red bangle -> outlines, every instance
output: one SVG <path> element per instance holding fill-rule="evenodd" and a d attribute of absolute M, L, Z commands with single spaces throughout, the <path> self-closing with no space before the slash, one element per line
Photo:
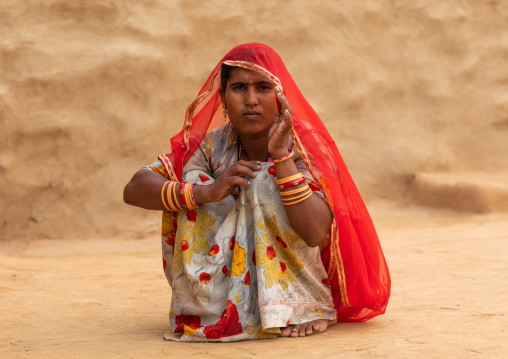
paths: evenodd
<path fill-rule="evenodd" d="M 180 188 L 179 190 L 181 202 L 184 208 L 187 208 L 187 204 L 185 198 L 184 190 L 185 188 L 186 182 L 182 182 L 181 184 L 180 182 Z"/>
<path fill-rule="evenodd" d="M 303 176 L 299 178 L 289 182 L 287 182 L 283 184 L 278 185 L 279 190 L 281 190 L 293 187 L 305 182 L 305 176 L 304 178 Z"/>
<path fill-rule="evenodd" d="M 293 150 L 290 150 L 288 154 L 287 155 L 277 159 L 273 160 L 270 155 L 268 158 L 268 162 L 274 163 L 274 164 L 282 162 L 292 157 L 294 154 Z"/>

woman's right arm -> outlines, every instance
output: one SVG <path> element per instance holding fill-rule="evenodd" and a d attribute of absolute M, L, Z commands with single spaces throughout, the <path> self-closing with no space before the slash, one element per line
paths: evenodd
<path fill-rule="evenodd" d="M 260 168 L 260 162 L 254 161 L 239 161 L 226 169 L 210 186 L 200 185 L 195 185 L 193 191 L 194 198 L 198 204 L 213 202 L 217 202 L 230 195 L 236 185 L 248 186 L 251 183 L 242 176 L 247 175 L 253 177 Z M 131 205 L 151 210 L 166 210 L 162 201 L 161 193 L 164 183 L 168 181 L 164 176 L 157 172 L 147 169 L 142 169 L 136 172 L 124 189 L 124 202 Z M 176 196 L 180 206 L 181 206 L 180 196 Z M 180 191 L 180 185 L 177 185 L 176 191 Z M 165 195 L 167 195 L 167 186 Z"/>
<path fill-rule="evenodd" d="M 151 210 L 164 210 L 165 208 L 162 202 L 161 195 L 161 191 L 164 184 L 167 180 L 164 176 L 157 172 L 147 169 L 142 169 L 135 173 L 131 180 L 127 184 L 124 189 L 124 202 L 131 205 Z"/>

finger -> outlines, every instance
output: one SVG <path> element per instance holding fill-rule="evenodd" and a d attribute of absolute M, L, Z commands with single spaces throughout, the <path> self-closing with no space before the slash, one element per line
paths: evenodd
<path fill-rule="evenodd" d="M 226 175 L 229 176 L 245 176 L 256 177 L 256 173 L 253 171 L 257 171 L 260 170 L 260 165 L 258 169 L 257 165 L 254 170 L 249 166 L 244 165 L 236 163 L 232 166 Z"/>
<path fill-rule="evenodd" d="M 261 162 L 259 161 L 252 161 L 240 160 L 236 162 L 235 165 L 243 166 L 249 168 L 253 171 L 259 171 L 261 168 Z"/>
<path fill-rule="evenodd" d="M 286 97 L 282 92 L 278 91 L 277 96 L 278 99 L 281 104 L 281 113 L 284 113 L 287 109 L 291 114 L 291 109 L 288 101 Z"/>
<path fill-rule="evenodd" d="M 249 186 L 250 185 L 250 181 L 242 177 L 238 176 L 229 176 L 231 177 L 227 177 L 224 181 L 224 184 L 228 187 L 233 187 L 237 185 L 245 186 Z"/>
<path fill-rule="evenodd" d="M 293 125 L 293 120 L 291 115 L 289 111 L 287 109 L 284 113 L 283 118 L 283 122 L 281 126 L 282 133 L 283 132 L 285 132 L 289 130 Z"/>
<path fill-rule="evenodd" d="M 268 139 L 271 139 L 276 132 L 279 126 L 278 125 L 274 123 L 270 128 L 268 136 Z"/>

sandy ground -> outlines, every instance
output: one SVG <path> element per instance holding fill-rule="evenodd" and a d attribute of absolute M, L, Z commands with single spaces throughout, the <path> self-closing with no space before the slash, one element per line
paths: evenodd
<path fill-rule="evenodd" d="M 278 338 L 274 340 L 253 341 L 228 344 L 193 344 L 166 342 L 161 335 L 168 330 L 168 311 L 171 293 L 163 275 L 158 239 L 64 240 L 46 240 L 34 241 L 24 246 L 10 242 L 0 243 L 0 301 L 2 305 L 0 335 L 0 358 L 148 358 L 188 357 L 239 358 L 258 358 L 282 356 L 287 358 L 376 357 L 502 357 L 508 354 L 507 302 L 508 286 L 508 213 L 474 215 L 412 207 L 377 201 L 369 206 L 378 230 L 391 271 L 393 283 L 392 295 L 386 315 L 364 323 L 340 323 L 323 334 L 301 339 Z"/>

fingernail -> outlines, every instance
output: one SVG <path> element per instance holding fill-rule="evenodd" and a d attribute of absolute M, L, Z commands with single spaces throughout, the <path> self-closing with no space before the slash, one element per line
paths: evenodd
<path fill-rule="evenodd" d="M 289 112 L 286 108 L 285 113 L 289 115 Z"/>

